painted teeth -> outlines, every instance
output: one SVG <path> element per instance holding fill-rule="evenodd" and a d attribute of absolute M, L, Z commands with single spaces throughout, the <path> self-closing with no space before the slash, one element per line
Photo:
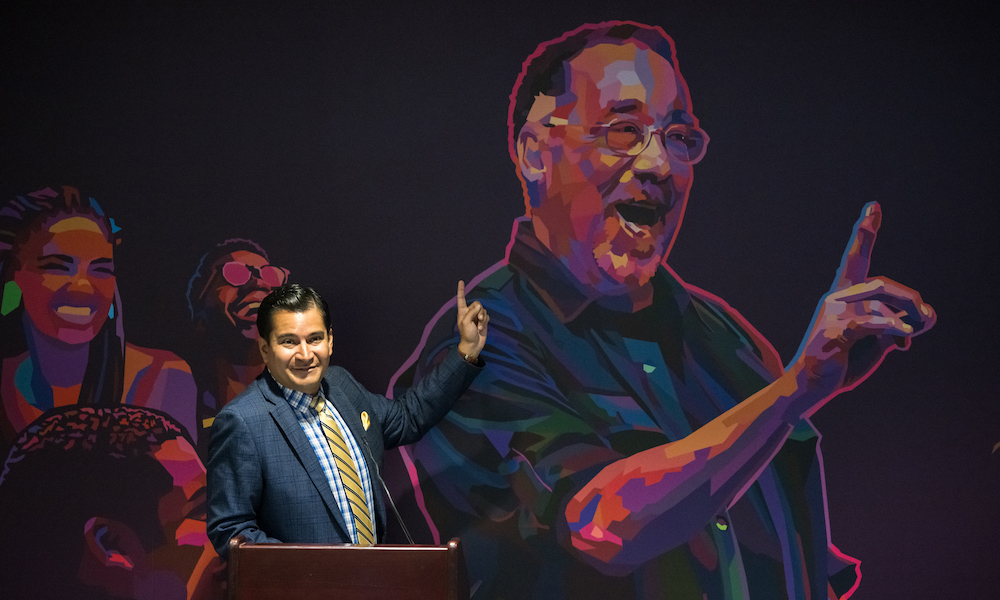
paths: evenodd
<path fill-rule="evenodd" d="M 91 313 L 91 309 L 85 306 L 81 307 L 63 305 L 58 307 L 57 310 L 58 313 L 71 315 L 78 316 L 89 316 Z"/>
<path fill-rule="evenodd" d="M 617 214 L 619 220 L 621 224 L 629 229 L 635 233 L 641 233 L 642 231 L 640 228 L 631 222 L 624 219 L 620 213 Z"/>

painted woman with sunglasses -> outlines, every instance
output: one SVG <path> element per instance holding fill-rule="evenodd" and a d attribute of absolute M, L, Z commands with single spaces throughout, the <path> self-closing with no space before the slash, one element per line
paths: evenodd
<path fill-rule="evenodd" d="M 289 270 L 271 264 L 266 251 L 253 241 L 245 239 L 228 239 L 214 246 L 203 255 L 189 283 L 187 296 L 195 338 L 188 346 L 190 354 L 184 355 L 192 366 L 198 388 L 198 407 L 199 447 L 203 454 L 207 453 L 208 429 L 219 410 L 249 385 L 263 371 L 263 361 L 257 343 L 257 310 L 261 301 L 274 289 L 284 284 L 288 278 Z"/>
<path fill-rule="evenodd" d="M 115 250 L 120 241 L 120 229 L 93 198 L 82 197 L 76 188 L 62 186 L 59 191 L 49 188 L 14 198 L 0 209 L 0 336 L 2 352 L 0 367 L 0 444 L 4 449 L 21 430 L 49 408 L 74 404 L 107 405 L 122 403 L 164 410 L 186 427 L 193 438 L 197 433 L 195 426 L 195 384 L 188 364 L 169 351 L 145 348 L 125 342 L 115 267 Z"/>

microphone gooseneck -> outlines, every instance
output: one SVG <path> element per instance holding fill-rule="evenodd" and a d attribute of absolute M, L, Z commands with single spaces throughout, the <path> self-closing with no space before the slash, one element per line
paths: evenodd
<path fill-rule="evenodd" d="M 404 523 L 402 518 L 395 504 L 387 486 L 380 473 L 380 469 L 374 458 L 366 436 L 362 435 L 361 438 L 368 452 L 369 458 L 375 469 L 376 476 L 382 486 L 393 512 L 395 515 L 407 540 L 410 545 L 416 545 Z"/>

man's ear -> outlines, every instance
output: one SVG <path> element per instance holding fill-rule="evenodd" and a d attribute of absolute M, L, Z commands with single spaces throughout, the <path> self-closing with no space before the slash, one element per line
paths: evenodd
<path fill-rule="evenodd" d="M 133 554 L 137 548 L 141 548 L 141 543 L 132 528 L 117 520 L 103 517 L 93 517 L 86 522 L 84 527 L 85 553 L 102 565 L 106 567 L 131 571 L 135 566 Z"/>
<path fill-rule="evenodd" d="M 262 337 L 258 335 L 257 342 L 258 340 L 258 345 L 263 361 L 267 363 L 269 356 L 270 352 L 270 348 L 268 342 Z"/>
<path fill-rule="evenodd" d="M 518 134 L 517 147 L 518 164 L 522 175 L 527 182 L 537 183 L 544 177 L 545 169 L 542 159 L 542 154 L 537 134 L 529 124 L 525 125 Z"/>
<path fill-rule="evenodd" d="M 117 520 L 103 517 L 93 517 L 86 522 L 83 533 L 84 539 L 84 551 L 81 557 L 78 574 L 79 580 L 86 585 L 98 587 L 105 590 L 113 596 L 130 597 L 137 577 L 136 567 L 142 568 L 140 563 L 145 561 L 145 551 L 137 535 L 131 527 Z"/>

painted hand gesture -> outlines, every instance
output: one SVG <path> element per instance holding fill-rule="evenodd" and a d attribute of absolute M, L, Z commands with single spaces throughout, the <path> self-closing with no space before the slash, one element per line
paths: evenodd
<path fill-rule="evenodd" d="M 868 277 L 871 254 L 881 220 L 881 209 L 876 201 L 865 206 L 840 265 L 837 278 L 829 293 L 822 299 L 814 317 L 811 328 L 788 371 L 795 371 L 800 391 L 806 392 L 812 406 L 802 407 L 802 416 L 808 416 L 827 400 L 838 393 L 851 389 L 870 375 L 892 349 L 908 349 L 911 338 L 930 329 L 936 321 L 936 314 L 930 305 L 924 303 L 916 291 L 884 277 Z"/>

